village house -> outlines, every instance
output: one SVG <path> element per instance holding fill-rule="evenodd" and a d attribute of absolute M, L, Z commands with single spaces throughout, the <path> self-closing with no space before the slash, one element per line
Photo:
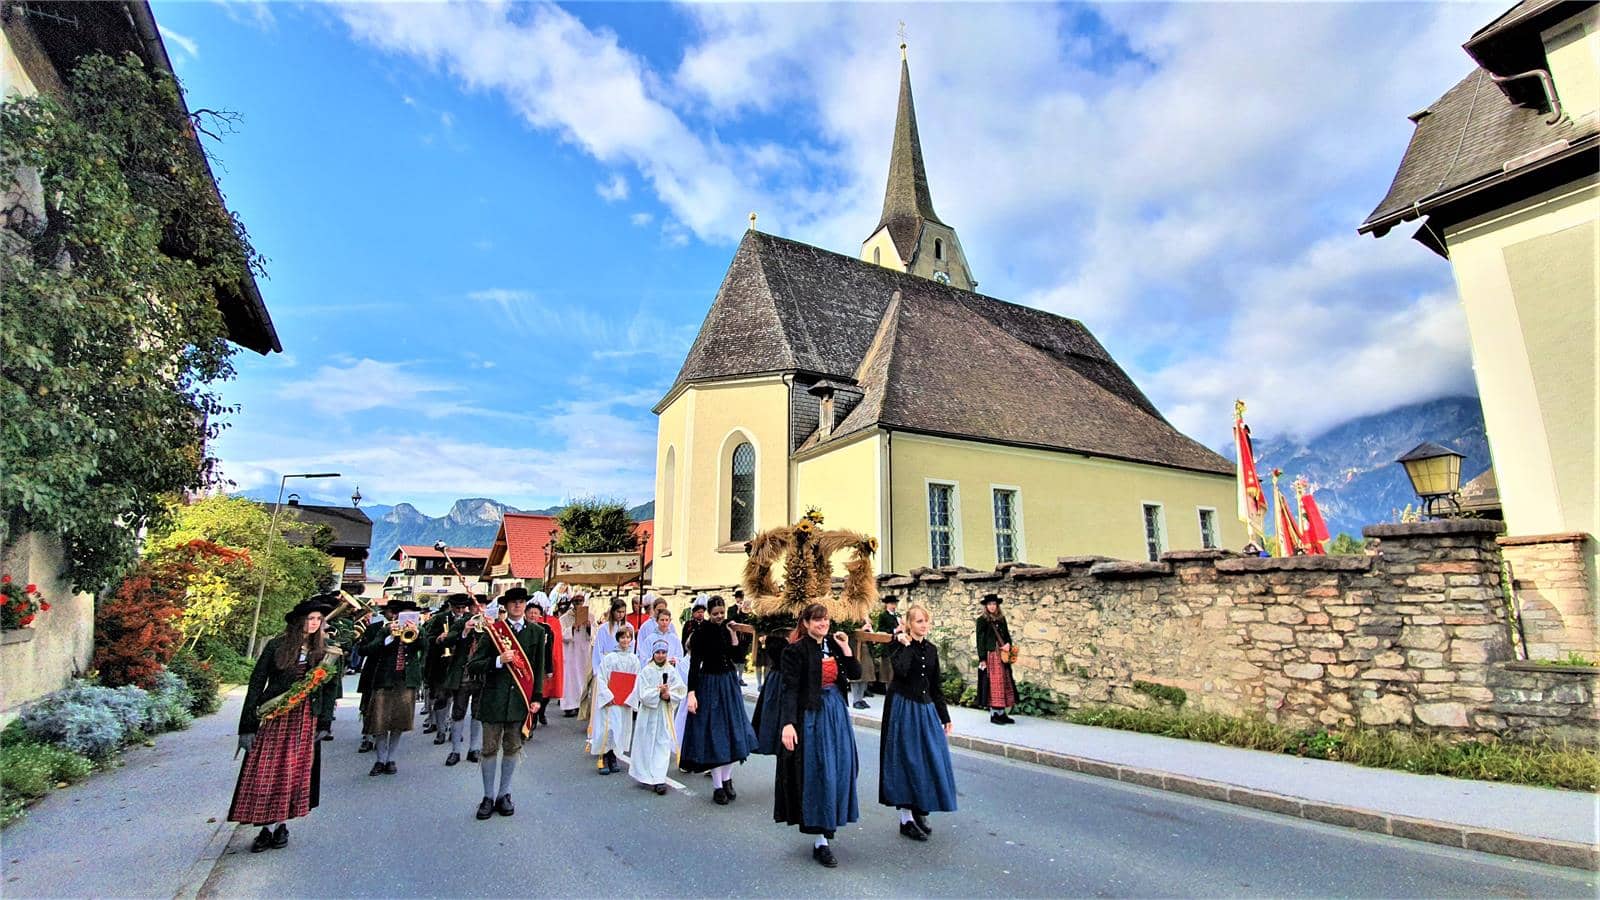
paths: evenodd
<path fill-rule="evenodd" d="M 1149 560 L 1168 550 L 1242 546 L 1248 538 L 1236 516 L 1232 465 L 1172 426 L 1081 322 L 981 294 L 955 230 L 934 211 L 915 116 L 908 65 L 902 57 L 899 98 L 882 217 L 854 258 L 749 229 L 672 387 L 658 404 L 656 583 L 666 586 L 736 583 L 745 562 L 744 544 L 759 530 L 792 521 L 816 505 L 830 527 L 857 530 L 880 538 L 879 571 L 948 566 L 987 569 L 1006 562 L 1054 562 L 1058 556 L 1093 554 Z"/>
<path fill-rule="evenodd" d="M 550 553 L 561 531 L 556 516 L 527 513 L 506 513 L 489 550 L 481 580 L 488 583 L 488 597 L 498 597 L 513 586 L 521 586 L 530 591 L 543 590 L 550 579 Z M 646 520 L 635 523 L 634 530 L 639 543 L 637 550 L 644 554 L 644 583 L 650 583 L 652 570 L 654 521 Z"/>
<path fill-rule="evenodd" d="M 399 564 L 388 575 L 382 589 L 385 602 L 390 599 L 410 599 L 424 607 L 432 607 L 449 594 L 468 591 L 483 571 L 489 548 L 449 547 L 447 551 L 465 579 L 464 584 L 447 563 L 445 555 L 431 546 L 399 545 L 389 559 Z"/>
<path fill-rule="evenodd" d="M 1593 656 L 1597 649 L 1596 533 L 1600 533 L 1600 461 L 1596 425 L 1600 410 L 1597 361 L 1597 245 L 1600 235 L 1600 5 L 1592 0 L 1523 0 L 1471 36 L 1464 45 L 1473 68 L 1433 104 L 1409 116 L 1416 126 L 1388 192 L 1358 230 L 1381 238 L 1402 223 L 1421 220 L 1413 238 L 1450 262 L 1469 330 L 1473 365 L 1493 462 L 1493 475 L 1464 493 L 1473 505 L 1485 508 L 1491 488 L 1508 530 L 1501 540 L 1523 610 L 1529 655 L 1549 658 L 1571 651 Z"/>

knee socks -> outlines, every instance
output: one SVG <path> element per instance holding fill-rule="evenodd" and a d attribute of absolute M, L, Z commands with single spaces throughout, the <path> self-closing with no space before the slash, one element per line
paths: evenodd
<path fill-rule="evenodd" d="M 376 756 L 379 763 L 386 763 L 391 760 L 393 747 L 390 740 L 392 733 L 387 732 L 377 734 L 374 739 Z"/>
<path fill-rule="evenodd" d="M 814 846 L 818 848 L 825 847 L 829 845 L 828 839 L 824 836 L 818 836 L 815 841 Z"/>
<path fill-rule="evenodd" d="M 393 761 L 401 735 L 400 731 L 390 731 L 387 736 L 387 749 L 384 758 L 386 762 Z"/>
<path fill-rule="evenodd" d="M 491 800 L 495 799 L 498 795 L 494 792 L 494 774 L 495 764 L 500 761 L 497 757 L 486 754 L 478 760 L 478 770 L 483 776 L 483 795 Z"/>
<path fill-rule="evenodd" d="M 500 778 L 499 791 L 500 795 L 508 794 L 512 777 L 517 763 L 517 754 L 502 754 L 500 765 Z"/>
<path fill-rule="evenodd" d="M 712 769 L 711 774 L 712 784 L 714 789 L 722 787 L 725 782 L 731 779 L 732 764 L 726 764 Z"/>

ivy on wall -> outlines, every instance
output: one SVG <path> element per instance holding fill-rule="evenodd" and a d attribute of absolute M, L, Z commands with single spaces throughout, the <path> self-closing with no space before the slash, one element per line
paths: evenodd
<path fill-rule="evenodd" d="M 32 530 L 61 536 L 70 580 L 77 589 L 95 590 L 133 561 L 138 527 L 159 521 L 172 494 L 202 487 L 213 478 L 215 461 L 202 450 L 229 411 L 212 386 L 232 377 L 231 353 L 217 298 L 263 268 L 243 226 L 220 201 L 192 135 L 206 123 L 183 116 L 175 81 L 149 71 L 131 54 L 120 59 L 89 55 L 71 73 L 65 98 L 10 96 L 0 110 L 0 167 L 11 178 L 0 236 L 5 275 L 0 284 L 0 431 L 5 463 L 0 493 L 5 541 Z"/>

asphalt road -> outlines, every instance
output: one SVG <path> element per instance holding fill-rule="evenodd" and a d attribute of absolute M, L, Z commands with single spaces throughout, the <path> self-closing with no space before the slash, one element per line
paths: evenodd
<path fill-rule="evenodd" d="M 288 849 L 248 854 L 252 831 L 241 828 L 201 891 L 201 897 L 772 896 L 1150 897 L 1161 896 L 1597 896 L 1594 875 L 1341 829 L 964 751 L 954 755 L 961 811 L 932 817 L 935 834 L 924 844 L 899 836 L 895 811 L 877 805 L 877 732 L 860 729 L 862 821 L 839 833 L 834 845 L 840 868 L 825 870 L 810 859 L 811 839 L 771 822 L 772 758 L 756 757 L 734 772 L 740 799 L 725 808 L 712 804 L 707 777 L 680 775 L 685 787 L 658 798 L 624 775 L 596 776 L 576 721 L 557 718 L 534 734 L 515 777 L 516 816 L 477 821 L 472 817 L 482 789 L 476 765 L 442 766 L 446 750 L 418 730 L 403 738 L 397 776 L 367 776 L 373 754 L 358 754 L 354 707 L 341 708 L 333 742 L 324 744 L 322 806 L 291 825 Z"/>

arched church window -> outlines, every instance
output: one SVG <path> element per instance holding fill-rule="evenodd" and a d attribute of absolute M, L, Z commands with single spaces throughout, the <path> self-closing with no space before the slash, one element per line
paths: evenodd
<path fill-rule="evenodd" d="M 745 442 L 738 445 L 732 454 L 731 475 L 730 543 L 750 540 L 754 534 L 755 515 L 754 504 L 755 482 L 755 451 L 751 443 Z"/>
<path fill-rule="evenodd" d="M 943 245 L 941 239 L 936 239 L 934 244 L 935 256 L 935 260 L 944 260 L 944 255 Z"/>
<path fill-rule="evenodd" d="M 663 478 L 664 484 L 664 493 L 657 491 L 663 499 L 661 514 L 658 518 L 658 543 L 663 554 L 670 553 L 673 547 L 673 530 L 675 507 L 676 479 L 675 448 L 669 446 L 666 453 Z"/>
<path fill-rule="evenodd" d="M 873 256 L 872 260 L 874 265 L 881 265 L 881 249 L 877 247 L 874 247 L 872 252 Z"/>

